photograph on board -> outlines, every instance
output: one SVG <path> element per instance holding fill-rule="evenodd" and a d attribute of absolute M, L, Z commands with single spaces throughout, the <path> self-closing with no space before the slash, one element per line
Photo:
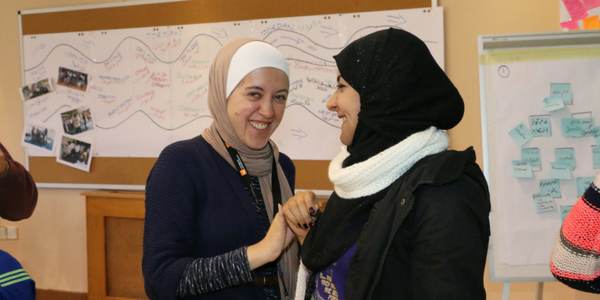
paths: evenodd
<path fill-rule="evenodd" d="M 57 83 L 56 84 L 83 91 L 86 91 L 88 84 L 89 77 L 88 74 L 76 71 L 61 67 L 59 67 L 59 71 Z"/>
<path fill-rule="evenodd" d="M 25 125 L 24 132 L 22 141 L 22 145 L 28 148 L 33 149 L 38 149 L 49 153 L 53 153 L 54 144 L 55 138 L 55 131 L 51 129 L 45 127 L 32 125 Z"/>
<path fill-rule="evenodd" d="M 84 171 L 89 172 L 92 158 L 92 144 L 84 141 L 79 140 L 65 136 L 62 136 L 61 145 L 59 153 L 57 156 L 57 162 L 71 167 L 79 169 Z"/>
<path fill-rule="evenodd" d="M 88 132 L 94 129 L 94 124 L 91 111 L 89 107 L 82 107 L 76 109 L 61 113 L 61 117 L 63 126 L 63 130 L 65 134 L 76 135 L 81 133 Z"/>
<path fill-rule="evenodd" d="M 23 101 L 26 101 L 37 97 L 43 95 L 53 92 L 55 90 L 50 79 L 48 78 L 39 81 L 35 83 L 25 86 L 20 89 L 20 93 Z"/>

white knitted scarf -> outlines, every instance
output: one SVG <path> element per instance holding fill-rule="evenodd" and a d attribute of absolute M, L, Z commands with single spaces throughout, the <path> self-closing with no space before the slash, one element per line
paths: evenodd
<path fill-rule="evenodd" d="M 342 198 L 349 199 L 357 198 L 374 194 L 382 190 L 391 184 L 408 170 L 417 162 L 424 157 L 441 152 L 447 148 L 449 144 L 449 138 L 445 132 L 434 127 L 430 127 L 429 129 L 419 132 L 413 134 L 397 144 L 362 162 L 354 164 L 346 168 L 342 168 L 342 163 L 350 154 L 344 149 L 332 160 L 329 166 L 329 179 L 334 185 L 335 192 Z"/>

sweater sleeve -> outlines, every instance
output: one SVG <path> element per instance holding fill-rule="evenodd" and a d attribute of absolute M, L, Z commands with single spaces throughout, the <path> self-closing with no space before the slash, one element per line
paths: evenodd
<path fill-rule="evenodd" d="M 177 300 L 177 291 L 182 274 L 186 266 L 193 260 L 192 256 L 195 234 L 195 216 L 197 196 L 189 169 L 189 154 L 180 147 L 171 145 L 163 150 L 152 169 L 146 183 L 145 215 L 142 268 L 146 293 L 150 300 Z"/>
<path fill-rule="evenodd" d="M 254 277 L 249 265 L 247 255 L 247 248 L 243 247 L 227 253 L 213 257 L 207 258 L 198 258 L 192 261 L 186 266 L 179 284 L 177 293 L 179 297 L 188 297 L 218 290 L 239 284 L 253 281 Z"/>
<path fill-rule="evenodd" d="M 596 293 L 600 293 L 600 173 L 588 188 L 582 196 L 573 207 L 563 222 L 560 233 L 555 242 L 551 257 L 550 267 L 554 277 L 568 286 L 575 289 L 587 292 Z"/>
<path fill-rule="evenodd" d="M 9 172 L 0 178 L 0 217 L 7 220 L 14 221 L 22 220 L 31 216 L 37 203 L 38 191 L 34 181 L 29 172 L 19 163 L 13 160 L 11 156 L 1 143 L 0 149 L 4 154 L 6 160 L 9 166 Z M 1 173 L 5 170 L 0 170 Z"/>

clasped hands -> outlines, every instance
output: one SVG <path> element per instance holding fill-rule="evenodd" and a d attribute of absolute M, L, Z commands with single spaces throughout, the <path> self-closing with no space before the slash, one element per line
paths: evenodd
<path fill-rule="evenodd" d="M 295 236 L 301 244 L 302 244 L 309 230 L 314 224 L 319 208 L 314 192 L 308 190 L 299 192 L 293 197 L 289 199 L 284 206 L 279 205 L 278 211 L 274 217 L 270 227 L 265 237 L 258 243 L 247 247 L 247 255 L 251 270 L 253 270 L 269 262 L 276 260 L 281 254 L 283 250 L 287 248 Z"/>

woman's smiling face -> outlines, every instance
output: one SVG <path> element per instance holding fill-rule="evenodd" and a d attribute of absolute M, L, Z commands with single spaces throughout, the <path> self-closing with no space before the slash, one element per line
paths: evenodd
<path fill-rule="evenodd" d="M 338 83 L 336 90 L 327 103 L 327 108 L 331 111 L 336 112 L 339 118 L 343 119 L 343 123 L 341 127 L 341 132 L 340 139 L 343 144 L 347 146 L 351 144 L 358 122 L 358 115 L 360 111 L 360 94 L 350 86 L 341 76 L 338 71 L 337 83 Z"/>
<path fill-rule="evenodd" d="M 281 122 L 284 112 L 288 95 L 289 79 L 284 71 L 274 68 L 267 67 L 254 70 L 247 75 L 243 79 L 232 92 L 228 99 L 227 108 L 228 117 L 237 136 L 245 145 L 253 149 L 261 149 L 265 147 L 270 137 Z"/>

